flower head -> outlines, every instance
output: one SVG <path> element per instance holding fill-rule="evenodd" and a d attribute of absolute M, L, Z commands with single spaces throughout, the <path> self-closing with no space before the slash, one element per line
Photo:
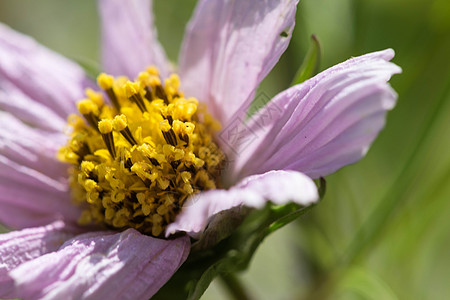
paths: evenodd
<path fill-rule="evenodd" d="M 206 226 L 213 223 L 215 216 L 226 217 L 231 208 L 244 206 L 260 208 L 268 201 L 278 204 L 293 202 L 306 206 L 318 200 L 317 188 L 311 179 L 326 175 L 361 158 L 384 125 L 386 111 L 394 106 L 397 96 L 386 81 L 401 69 L 388 61 L 393 57 L 393 50 L 380 51 L 352 59 L 325 71 L 305 82 L 280 93 L 248 120 L 247 111 L 258 85 L 272 68 L 288 45 L 294 25 L 297 1 L 239 1 L 201 0 L 187 29 L 180 56 L 179 76 L 172 74 L 152 26 L 151 1 L 100 0 L 99 4 L 103 40 L 103 67 L 107 74 L 99 74 L 96 87 L 78 66 L 3 25 L 0 25 L 0 124 L 0 177 L 0 222 L 15 228 L 28 228 L 0 236 L 0 296 L 12 297 L 59 299 L 70 296 L 76 298 L 149 298 L 166 282 L 184 261 L 189 253 L 190 237 L 200 238 Z M 66 117 L 71 128 L 69 141 L 63 131 Z"/>
<path fill-rule="evenodd" d="M 130 81 L 102 74 L 98 78 L 99 86 L 105 90 L 114 106 L 108 106 L 102 98 L 88 89 L 87 98 L 78 102 L 78 109 L 81 115 L 70 115 L 69 120 L 72 130 L 68 144 L 60 149 L 59 154 L 60 159 L 73 165 L 70 176 L 72 193 L 76 202 L 85 206 L 78 223 L 86 225 L 92 223 L 104 223 L 117 229 L 134 228 L 145 234 L 160 236 L 168 224 L 172 223 L 189 197 L 204 190 L 215 189 L 220 185 L 220 175 L 225 156 L 213 140 L 213 130 L 218 125 L 195 98 L 185 98 L 179 88 L 179 78 L 174 74 L 165 80 L 163 85 L 156 68 L 151 68 L 150 72 L 140 72 L 136 82 Z"/>

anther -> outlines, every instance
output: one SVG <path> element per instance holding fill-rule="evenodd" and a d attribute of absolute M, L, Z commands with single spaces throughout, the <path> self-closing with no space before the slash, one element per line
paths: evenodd
<path fill-rule="evenodd" d="M 188 134 L 184 133 L 179 133 L 179 135 L 178 135 L 180 139 L 180 140 L 184 141 L 188 146 L 189 144 L 189 138 Z"/>
<path fill-rule="evenodd" d="M 160 122 L 160 128 L 164 138 L 168 144 L 172 144 L 170 145 L 175 146 L 177 145 L 177 141 L 176 136 L 168 120 L 167 119 Z"/>
<path fill-rule="evenodd" d="M 70 142 L 60 150 L 58 158 L 75 166 L 72 170 L 71 183 L 75 191 L 74 196 L 77 201 L 83 203 L 83 211 L 79 222 L 86 225 L 92 222 L 103 222 L 108 226 L 119 228 L 132 227 L 145 234 L 156 236 L 162 235 L 167 225 L 174 221 L 181 208 L 188 197 L 203 190 L 217 188 L 223 155 L 212 140 L 213 119 L 207 113 L 205 108 L 199 109 L 199 102 L 193 98 L 184 98 L 183 93 L 178 90 L 180 85 L 179 79 L 175 74 L 163 80 L 160 76 L 156 68 L 150 68 L 139 74 L 135 82 L 128 82 L 126 77 L 114 78 L 103 73 L 96 79 L 102 89 L 98 92 L 89 89 L 85 90 L 86 98 L 77 105 L 79 110 L 86 120 L 75 114 L 67 121 L 73 129 Z M 90 125 L 98 131 L 90 130 Z"/>
<path fill-rule="evenodd" d="M 99 131 L 101 134 L 107 148 L 113 159 L 115 159 L 116 155 L 113 136 L 112 132 L 113 130 L 113 121 L 109 119 L 105 119 L 98 122 L 98 127 Z"/>
<path fill-rule="evenodd" d="M 85 99 L 83 100 L 82 100 L 77 103 L 77 107 L 79 111 L 84 117 L 91 127 L 98 131 L 97 125 L 98 121 L 98 116 L 97 118 L 98 112 L 98 108 L 96 104 L 90 100 L 89 99 Z"/>
<path fill-rule="evenodd" d="M 166 93 L 161 83 L 161 82 L 160 78 L 156 75 L 154 75 L 149 72 L 149 74 L 153 75 L 154 76 L 149 76 L 147 80 L 148 81 L 148 85 L 154 88 L 155 96 L 160 99 L 164 100 L 165 104 L 169 104 L 168 98 Z"/>
<path fill-rule="evenodd" d="M 127 120 L 125 115 L 121 114 L 121 115 L 116 116 L 113 121 L 113 125 L 114 129 L 115 130 L 121 133 L 124 138 L 132 145 L 137 145 L 137 143 L 132 134 L 128 126 Z"/>
<path fill-rule="evenodd" d="M 155 95 L 159 98 L 163 100 L 167 104 L 169 103 L 168 99 L 163 87 L 162 88 L 161 84 L 159 84 L 155 86 Z"/>
<path fill-rule="evenodd" d="M 148 86 L 146 86 L 144 87 L 145 93 L 145 98 L 150 102 L 152 102 L 154 100 L 150 89 Z"/>
<path fill-rule="evenodd" d="M 88 87 L 85 91 L 86 96 L 91 100 L 100 108 L 103 106 L 104 102 L 102 94 L 103 93 L 97 92 L 89 88 Z"/>
<path fill-rule="evenodd" d="M 140 88 L 138 83 L 134 83 L 130 81 L 128 81 L 124 86 L 127 97 L 133 102 L 135 102 L 139 108 L 143 113 L 147 111 L 144 101 L 139 91 Z"/>
<path fill-rule="evenodd" d="M 130 170 L 133 165 L 132 161 L 128 158 L 125 162 L 124 165 L 126 168 Z"/>
<path fill-rule="evenodd" d="M 160 163 L 154 158 L 149 158 L 150 162 L 155 166 L 160 166 Z"/>
<path fill-rule="evenodd" d="M 171 128 L 170 130 L 166 132 L 162 131 L 163 136 L 167 143 L 173 145 L 171 146 L 176 146 L 176 138 L 175 134 Z"/>
<path fill-rule="evenodd" d="M 114 78 L 111 76 L 104 73 L 101 73 L 97 78 L 97 82 L 100 87 L 106 92 L 109 98 L 116 109 L 116 110 L 120 112 L 120 107 L 118 99 L 113 89 L 114 82 Z"/>
<path fill-rule="evenodd" d="M 158 67 L 153 66 L 149 66 L 146 71 L 151 75 L 159 76 L 159 72 L 157 68 Z"/>
<path fill-rule="evenodd" d="M 138 81 L 145 92 L 144 97 L 150 102 L 152 102 L 154 99 L 150 87 L 150 82 L 151 74 L 148 72 L 142 72 L 138 74 L 137 81 Z"/>

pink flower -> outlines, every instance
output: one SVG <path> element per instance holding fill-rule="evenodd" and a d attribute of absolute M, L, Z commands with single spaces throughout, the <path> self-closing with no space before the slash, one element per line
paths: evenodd
<path fill-rule="evenodd" d="M 227 155 L 230 162 L 223 174 L 228 189 L 212 189 L 190 198 L 176 220 L 166 228 L 166 238 L 177 232 L 188 232 L 180 237 L 164 240 L 144 235 L 131 228 L 122 232 L 102 231 L 76 226 L 81 210 L 72 204 L 67 179 L 67 166 L 56 159 L 57 150 L 66 143 L 67 138 L 62 132 L 67 116 L 76 111 L 75 102 L 82 98 L 84 89 L 93 85 L 80 67 L 4 25 L 0 25 L 0 192 L 0 221 L 4 224 L 21 230 L 0 235 L 0 296 L 33 299 L 147 299 L 157 292 L 186 259 L 190 248 L 190 237 L 198 238 L 216 214 L 240 206 L 261 207 L 269 200 L 276 204 L 293 202 L 306 206 L 318 200 L 317 189 L 311 179 L 327 175 L 348 164 L 354 163 L 364 156 L 370 145 L 384 125 L 386 112 L 394 107 L 397 96 L 386 81 L 401 69 L 388 61 L 395 55 L 390 49 L 354 58 L 331 68 L 303 83 L 280 93 L 246 123 L 246 111 L 255 96 L 255 89 L 276 63 L 288 45 L 294 25 L 297 1 L 242 1 L 200 0 L 187 30 L 180 55 L 179 72 L 184 93 L 205 102 L 214 116 L 221 122 L 223 130 L 216 136 L 216 141 Z M 170 68 L 153 26 L 150 0 L 100 0 L 99 5 L 101 20 L 104 70 L 114 75 L 124 75 L 133 78 L 148 65 L 155 64 L 163 76 L 168 75 Z"/>

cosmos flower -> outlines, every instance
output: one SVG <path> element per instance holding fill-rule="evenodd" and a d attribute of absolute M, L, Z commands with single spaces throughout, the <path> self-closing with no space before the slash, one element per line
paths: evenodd
<path fill-rule="evenodd" d="M 317 189 L 312 179 L 327 175 L 362 158 L 385 123 L 386 111 L 394 107 L 397 96 L 386 81 L 401 69 L 388 61 L 395 55 L 390 49 L 353 58 L 279 94 L 250 118 L 247 112 L 258 85 L 274 66 L 288 45 L 293 30 L 297 1 L 244 1 L 200 0 L 186 31 L 179 60 L 178 77 L 170 74 L 170 68 L 153 26 L 150 0 L 100 0 L 99 5 L 102 35 L 102 66 L 105 73 L 97 79 L 105 93 L 101 94 L 79 66 L 5 26 L 0 24 L 0 222 L 16 230 L 0 236 L 0 296 L 30 299 L 125 299 L 148 299 L 158 291 L 186 259 L 190 249 L 190 237 L 197 239 L 220 211 L 222 219 L 232 207 L 261 207 L 268 201 L 278 204 L 293 202 L 306 206 L 318 200 Z M 64 130 L 69 115 L 69 141 Z"/>

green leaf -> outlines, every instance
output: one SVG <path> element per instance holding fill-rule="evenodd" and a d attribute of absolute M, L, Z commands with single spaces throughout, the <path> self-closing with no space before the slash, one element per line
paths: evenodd
<path fill-rule="evenodd" d="M 321 48 L 320 43 L 318 39 L 315 35 L 312 35 L 311 38 L 312 43 L 308 51 L 302 64 L 297 72 L 291 85 L 292 86 L 301 83 L 317 74 L 319 72 L 321 57 Z"/>
<path fill-rule="evenodd" d="M 155 295 L 155 299 L 184 299 L 195 300 L 200 298 L 215 277 L 233 273 L 245 270 L 248 266 L 256 250 L 261 243 L 268 235 L 284 226 L 299 217 L 314 206 L 302 207 L 297 204 L 291 203 L 286 205 L 276 206 L 268 203 L 264 209 L 251 211 L 239 227 L 228 237 L 223 239 L 210 249 L 204 249 L 204 247 L 194 247 L 193 250 L 187 260 L 167 284 Z"/>
<path fill-rule="evenodd" d="M 371 272 L 366 268 L 354 267 L 349 272 L 340 284 L 337 290 L 338 293 L 345 296 L 341 299 L 349 299 L 350 294 L 361 296 L 357 299 L 378 300 L 376 299 L 391 300 L 398 300 L 398 298 L 386 282 L 385 282 L 379 277 L 375 273 Z"/>
<path fill-rule="evenodd" d="M 294 203 L 284 205 L 276 206 L 269 204 L 262 210 L 256 210 L 252 212 L 234 234 L 224 243 L 221 243 L 217 246 L 222 249 L 225 247 L 229 248 L 224 257 L 213 264 L 204 272 L 196 284 L 192 286 L 188 299 L 191 300 L 197 300 L 204 292 L 215 277 L 222 274 L 233 273 L 245 270 L 248 266 L 253 256 L 261 242 L 270 234 L 291 222 L 311 209 L 313 205 L 307 207 L 303 207 Z"/>

